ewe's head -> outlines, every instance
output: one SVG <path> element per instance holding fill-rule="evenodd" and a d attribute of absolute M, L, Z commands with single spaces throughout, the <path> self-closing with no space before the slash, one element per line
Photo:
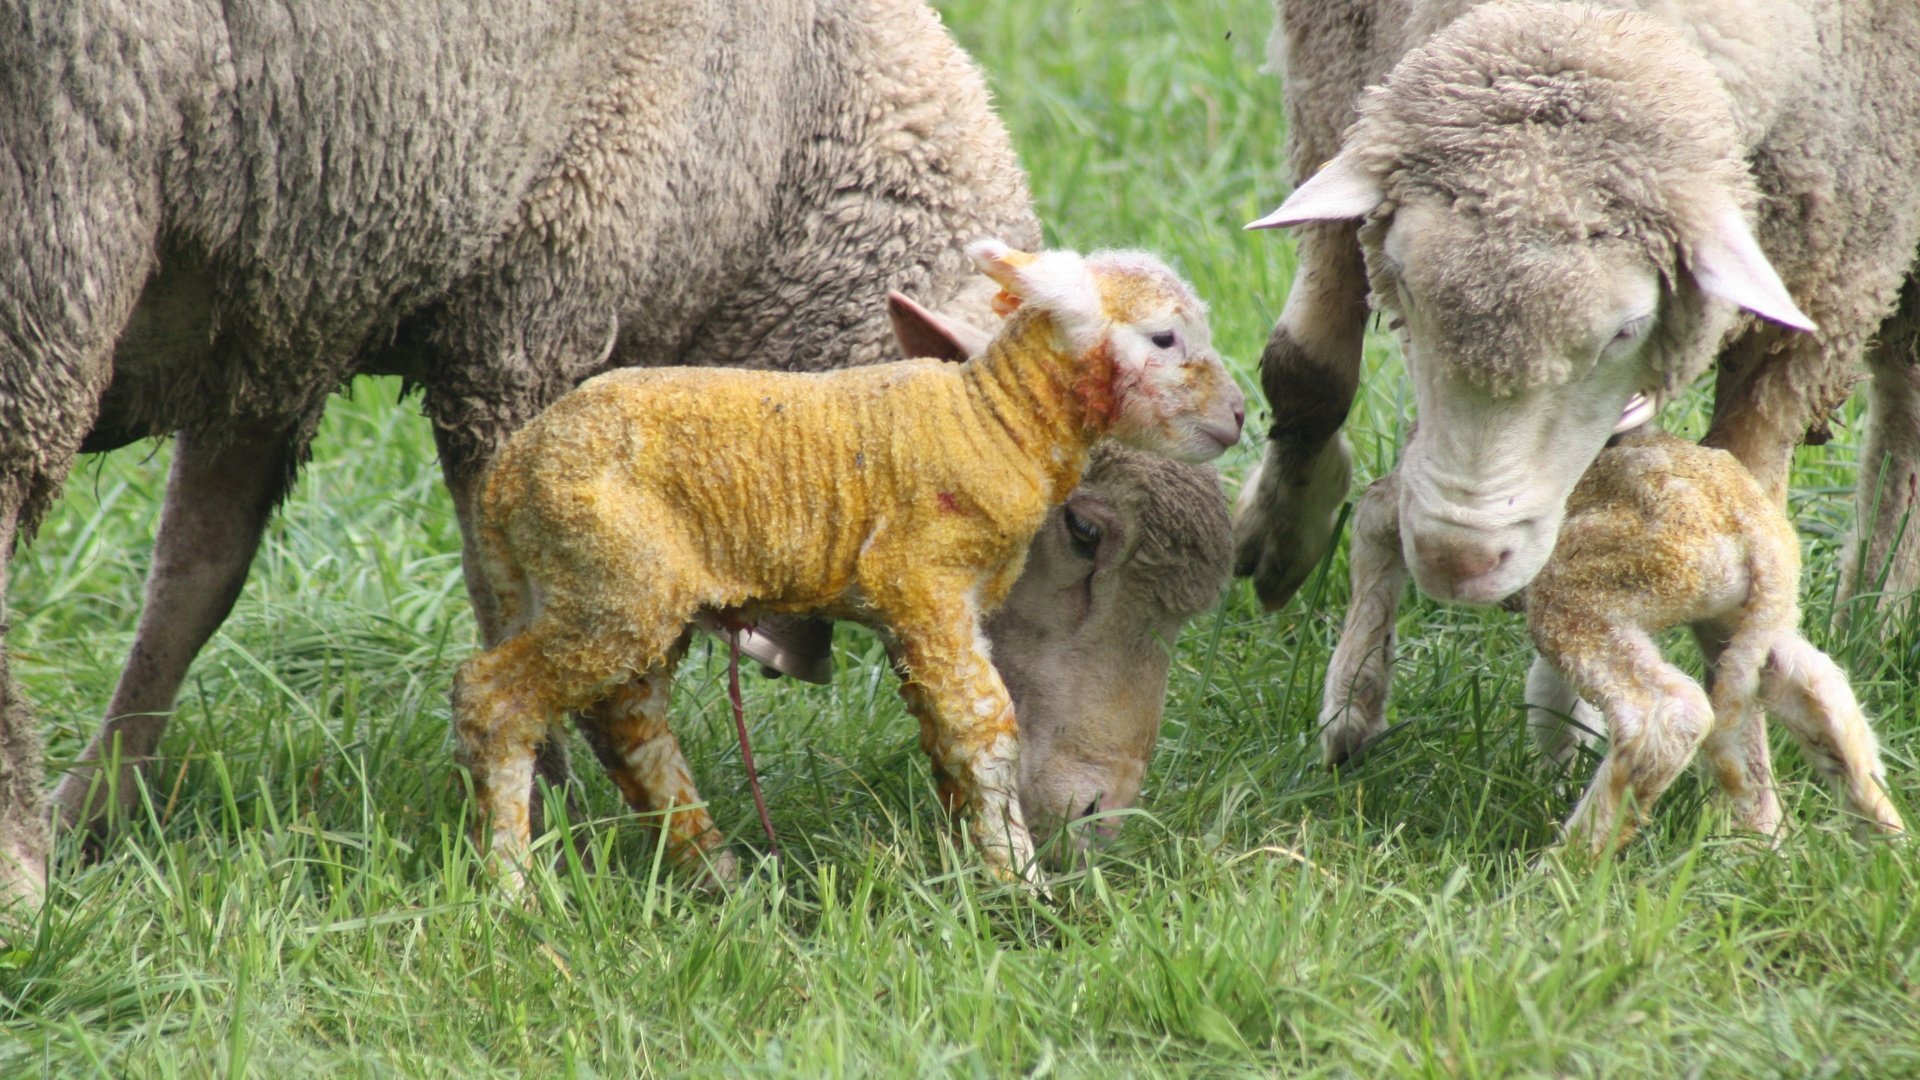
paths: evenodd
<path fill-rule="evenodd" d="M 1119 830 L 1122 818 L 1114 813 L 1134 805 L 1152 755 L 1163 715 L 1171 651 L 1184 624 L 1215 604 L 1229 575 L 1229 526 L 1216 472 L 1109 443 L 1095 450 L 1079 487 L 1051 514 L 1030 546 L 1025 569 L 1003 606 L 986 621 L 994 662 L 1015 702 L 1020 734 L 1020 797 L 1035 842 L 1061 862 Z M 1088 817 L 1095 818 L 1048 844 L 1065 826 Z"/>
<path fill-rule="evenodd" d="M 1099 252 L 1085 258 L 1064 250 L 1035 255 L 1016 251 L 995 240 L 973 243 L 968 250 L 981 270 L 1001 286 L 1006 309 L 1017 307 L 1050 320 L 1061 347 L 1079 358 L 1111 358 L 1111 380 L 1084 389 L 1094 410 L 1110 416 L 1109 435 L 1124 443 L 1190 463 L 1211 460 L 1239 440 L 1245 400 L 1211 345 L 1205 305 L 1173 271 L 1153 256 L 1136 252 Z"/>
<path fill-rule="evenodd" d="M 1374 301 L 1401 335 L 1421 425 L 1402 462 L 1402 532 L 1409 564 L 1422 589 L 1442 599 L 1493 603 L 1525 585 L 1550 555 L 1569 491 L 1615 429 L 1634 395 L 1668 396 L 1707 366 L 1741 307 L 1787 328 L 1812 329 L 1753 238 L 1745 213 L 1756 197 L 1724 86 L 1711 66 L 1669 25 L 1646 15 L 1583 5 L 1504 0 L 1477 8 L 1401 60 L 1383 85 L 1368 92 L 1340 154 L 1255 228 L 1359 220 Z"/>

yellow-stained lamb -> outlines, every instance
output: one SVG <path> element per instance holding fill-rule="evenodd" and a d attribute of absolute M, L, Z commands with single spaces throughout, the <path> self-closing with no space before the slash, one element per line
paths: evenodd
<path fill-rule="evenodd" d="M 1799 633 L 1799 546 L 1791 523 L 1734 456 L 1646 428 L 1604 451 L 1575 487 L 1552 556 L 1526 592 L 1526 614 L 1539 655 L 1528 678 L 1530 720 L 1544 752 L 1564 758 L 1597 708 L 1611 739 L 1607 754 L 1566 826 L 1568 841 L 1598 853 L 1628 838 L 1697 749 L 1704 749 L 1716 780 L 1732 800 L 1742 825 L 1772 836 L 1782 823 L 1765 737 L 1764 710 L 1779 718 L 1864 827 L 1897 834 L 1905 827 L 1887 795 L 1876 740 L 1843 672 Z M 1682 623 L 1692 628 L 1713 669 L 1709 693 L 1660 655 L 1654 634 Z"/>
<path fill-rule="evenodd" d="M 868 622 L 889 633 L 907 701 L 950 803 L 972 810 L 975 836 L 992 867 L 1032 876 L 1032 848 L 1017 799 L 1017 734 L 1011 702 L 987 655 L 979 624 L 1017 579 L 1031 535 L 1078 481 L 1093 443 L 1106 436 L 1185 460 L 1208 460 L 1238 439 L 1245 403 L 1211 347 L 1203 304 L 1177 276 L 1152 257 L 1135 253 L 1024 253 L 984 240 L 969 249 L 978 267 L 1000 285 L 1010 317 L 982 355 L 962 365 L 924 359 L 815 375 L 689 368 L 615 371 L 584 383 L 523 429 L 498 457 L 483 502 L 481 569 L 504 605 L 504 638 L 461 667 L 453 691 L 455 733 L 478 798 L 480 838 L 498 855 L 517 862 L 528 845 L 528 798 L 536 743 L 569 711 L 576 711 L 630 804 L 643 811 L 670 811 L 669 844 L 682 862 L 708 856 L 718 877 L 732 871 L 667 723 L 666 695 L 688 624 L 703 612 L 739 625 L 767 612 L 815 612 Z"/>

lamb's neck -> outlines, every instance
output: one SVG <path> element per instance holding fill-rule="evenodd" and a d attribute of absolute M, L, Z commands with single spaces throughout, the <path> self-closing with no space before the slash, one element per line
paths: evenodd
<path fill-rule="evenodd" d="M 1106 433 L 1112 422 L 1113 359 L 1103 346 L 1079 357 L 1059 347 L 1049 320 L 1016 316 L 980 356 L 969 362 L 966 377 L 977 410 L 987 424 L 998 429 L 1017 453 L 1031 460 L 1043 476 L 1054 502 L 1063 497 L 1078 483 L 1092 444 Z"/>

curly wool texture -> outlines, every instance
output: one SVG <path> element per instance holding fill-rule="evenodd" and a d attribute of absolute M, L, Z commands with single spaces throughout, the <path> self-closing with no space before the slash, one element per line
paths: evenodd
<path fill-rule="evenodd" d="M 983 317 L 990 290 L 969 289 L 963 241 L 984 234 L 1038 242 L 1024 178 L 976 68 L 919 0 L 723 5 L 608 2 L 369 5 L 352 0 L 181 6 L 87 0 L 70 5 L 11 4 L 0 19 L 0 65 L 19 75 L 0 91 L 0 124 L 21 168 L 0 171 L 0 318 L 0 467 L 31 477 L 24 518 L 30 526 L 52 498 L 83 435 L 95 449 L 187 428 L 216 437 L 239 417 L 286 423 L 303 449 L 329 396 L 355 373 L 401 374 L 419 387 L 456 467 L 487 458 L 512 430 L 584 377 L 612 366 L 684 363 L 830 369 L 894 356 L 874 299 L 894 287 L 962 315 Z"/>
<path fill-rule="evenodd" d="M 1415 202 L 1436 202 L 1472 224 L 1446 266 L 1435 268 L 1435 340 L 1492 394 L 1566 380 L 1571 373 L 1559 356 L 1539 344 L 1564 340 L 1596 304 L 1590 293 L 1601 273 L 1589 250 L 1623 244 L 1642 251 L 1672 286 L 1681 278 L 1682 238 L 1705 231 L 1717 193 L 1732 191 L 1742 206 L 1756 198 L 1724 85 L 1713 67 L 1667 24 L 1643 15 L 1585 5 L 1502 2 L 1476 8 L 1400 60 L 1383 86 L 1367 91 L 1348 139 L 1349 154 L 1383 178 L 1388 201 L 1363 231 L 1374 295 L 1392 295 L 1395 278 L 1378 248 L 1392 210 Z M 1675 389 L 1704 369 L 1726 324 L 1703 326 L 1697 312 L 1669 311 L 1661 326 L 1664 340 L 1655 363 Z M 1530 267 L 1529 274 L 1565 286 L 1515 297 L 1501 275 L 1468 274 L 1457 268 L 1476 265 Z"/>

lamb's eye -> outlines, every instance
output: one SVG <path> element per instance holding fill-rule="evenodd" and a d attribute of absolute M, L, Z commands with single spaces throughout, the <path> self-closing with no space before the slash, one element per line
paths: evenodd
<path fill-rule="evenodd" d="M 1100 526 L 1076 513 L 1069 507 L 1063 507 L 1064 521 L 1072 549 L 1077 556 L 1090 560 L 1094 558 L 1103 531 Z"/>
<path fill-rule="evenodd" d="M 1166 349 L 1173 347 L 1176 341 L 1176 335 L 1172 330 L 1152 334 L 1150 340 L 1157 348 Z"/>

